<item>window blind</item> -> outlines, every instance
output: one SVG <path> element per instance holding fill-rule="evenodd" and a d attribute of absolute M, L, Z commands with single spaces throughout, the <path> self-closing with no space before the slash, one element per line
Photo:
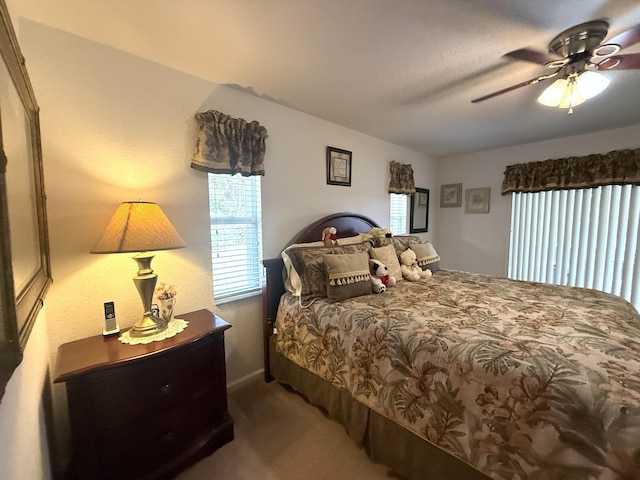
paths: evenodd
<path fill-rule="evenodd" d="M 640 266 L 638 261 L 640 256 L 640 187 L 631 185 L 610 185 L 596 188 L 512 194 L 511 232 L 508 274 L 510 278 L 597 289 L 624 298 L 640 310 Z"/>
<path fill-rule="evenodd" d="M 390 196 L 390 229 L 393 235 L 402 235 L 407 233 L 407 195 L 391 193 Z"/>
<path fill-rule="evenodd" d="M 240 175 L 209 174 L 209 188 L 212 258 L 214 297 L 216 301 L 231 300 L 261 292 L 262 280 L 262 248 L 260 176 L 244 177 Z"/>

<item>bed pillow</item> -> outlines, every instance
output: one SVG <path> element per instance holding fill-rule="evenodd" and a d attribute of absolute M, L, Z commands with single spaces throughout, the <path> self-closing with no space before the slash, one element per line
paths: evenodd
<path fill-rule="evenodd" d="M 323 241 L 316 241 L 312 242 L 308 242 L 289 245 L 281 254 L 284 263 L 285 273 L 284 285 L 286 291 L 296 296 L 301 296 L 302 282 L 298 273 L 293 266 L 290 258 L 287 252 L 288 248 L 303 247 L 324 247 L 325 245 Z M 338 239 L 338 245 L 350 245 L 372 240 L 373 236 L 367 233 L 363 233 L 356 235 Z"/>
<path fill-rule="evenodd" d="M 422 240 L 418 236 L 408 235 L 403 235 L 399 236 L 395 236 L 391 238 L 391 242 L 395 249 L 398 256 L 404 251 L 414 245 L 421 244 Z"/>
<path fill-rule="evenodd" d="M 302 288 L 302 281 L 299 274 L 294 267 L 288 254 L 288 249 L 299 247 L 326 247 L 323 241 L 316 241 L 314 242 L 309 242 L 294 244 L 291 245 L 280 254 L 283 259 L 285 271 L 285 277 L 284 282 L 285 290 L 295 296 L 301 296 Z M 365 241 L 371 241 L 371 235 L 365 234 L 360 234 L 353 236 L 338 239 L 338 245 L 350 245 L 364 242 Z"/>
<path fill-rule="evenodd" d="M 427 241 L 427 243 L 411 245 L 410 247 L 415 253 L 417 258 L 418 266 L 423 270 L 429 269 L 433 273 L 440 270 L 440 258 L 431 243 Z"/>
<path fill-rule="evenodd" d="M 387 237 L 379 237 L 375 239 L 376 242 L 375 247 L 380 247 L 388 245 L 393 245 L 396 251 L 397 255 L 404 251 L 412 245 L 417 244 L 421 244 L 422 240 L 418 236 L 412 235 L 397 235 L 399 236 Z"/>
<path fill-rule="evenodd" d="M 351 245 L 338 245 L 327 247 L 292 246 L 287 248 L 284 253 L 288 256 L 291 263 L 292 270 L 296 272 L 299 277 L 299 293 L 293 293 L 299 296 L 306 298 L 321 297 L 326 297 L 327 293 L 326 282 L 326 275 L 324 263 L 324 255 L 331 255 L 361 253 L 367 253 L 372 245 L 370 241 L 360 243 Z"/>
<path fill-rule="evenodd" d="M 375 247 L 371 249 L 371 254 L 374 259 L 378 260 L 387 266 L 390 275 L 395 277 L 396 281 L 402 280 L 402 272 L 397 253 L 393 245 L 390 244 L 382 247 Z"/>
<path fill-rule="evenodd" d="M 369 268 L 369 255 L 365 252 L 352 254 L 324 255 L 324 261 L 326 271 L 327 293 L 328 299 L 332 302 L 339 301 L 358 296 L 370 294 L 372 293 Z"/>
<path fill-rule="evenodd" d="M 365 234 L 360 234 L 353 236 L 342 238 L 338 238 L 337 243 L 340 245 L 350 245 L 364 242 L 373 238 L 371 235 L 364 233 Z"/>
<path fill-rule="evenodd" d="M 293 267 L 290 257 L 287 253 L 287 248 L 281 254 L 284 263 L 285 275 L 285 279 L 284 284 L 286 291 L 296 296 L 300 296 L 302 285 L 301 280 L 297 272 Z M 320 241 L 294 244 L 293 244 L 286 248 L 299 247 L 309 247 L 324 246 L 324 242 Z"/>

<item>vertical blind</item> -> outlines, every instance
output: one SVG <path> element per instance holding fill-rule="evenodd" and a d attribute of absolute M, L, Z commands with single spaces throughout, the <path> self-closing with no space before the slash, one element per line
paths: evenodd
<path fill-rule="evenodd" d="M 390 229 L 393 235 L 407 234 L 407 195 L 391 193 L 390 196 Z"/>
<path fill-rule="evenodd" d="M 597 289 L 624 298 L 640 310 L 640 266 L 638 261 L 640 256 L 640 187 L 631 185 L 610 185 L 601 187 L 585 189 L 545 191 L 534 193 L 512 193 L 511 233 L 508 274 L 510 278 Z"/>
<path fill-rule="evenodd" d="M 229 300 L 255 294 L 261 291 L 262 276 L 261 209 L 260 176 L 244 177 L 240 175 L 209 174 L 209 188 L 212 258 L 214 297 L 216 301 Z"/>

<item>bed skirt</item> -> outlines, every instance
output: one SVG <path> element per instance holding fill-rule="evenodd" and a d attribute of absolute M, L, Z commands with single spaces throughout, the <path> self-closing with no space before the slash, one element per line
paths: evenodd
<path fill-rule="evenodd" d="M 270 354 L 271 372 L 279 382 L 289 386 L 301 394 L 312 404 L 323 408 L 330 418 L 344 425 L 348 433 L 358 447 L 362 448 L 373 461 L 385 464 L 395 472 L 410 480 L 440 480 L 444 478 L 458 478 L 468 480 L 485 480 L 489 478 L 466 463 L 432 445 L 357 401 L 344 392 L 337 389 L 320 377 L 303 369 L 276 352 L 273 336 Z"/>

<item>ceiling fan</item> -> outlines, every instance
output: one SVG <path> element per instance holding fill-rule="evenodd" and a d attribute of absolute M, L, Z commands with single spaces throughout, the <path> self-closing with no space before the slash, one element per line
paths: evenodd
<path fill-rule="evenodd" d="M 602 92 L 608 84 L 608 79 L 597 72 L 607 70 L 629 70 L 640 69 L 640 53 L 620 54 L 621 50 L 640 42 L 640 24 L 633 27 L 611 38 L 606 43 L 602 43 L 608 32 L 609 23 L 603 20 L 595 20 L 568 28 L 552 39 L 548 46 L 549 54 L 526 48 L 507 53 L 504 57 L 535 63 L 547 67 L 551 72 L 472 100 L 472 103 L 480 102 L 512 91 L 523 87 L 554 78 L 558 79 L 545 90 L 538 100 L 543 105 L 570 109 L 568 114 L 572 114 L 573 107 Z"/>

